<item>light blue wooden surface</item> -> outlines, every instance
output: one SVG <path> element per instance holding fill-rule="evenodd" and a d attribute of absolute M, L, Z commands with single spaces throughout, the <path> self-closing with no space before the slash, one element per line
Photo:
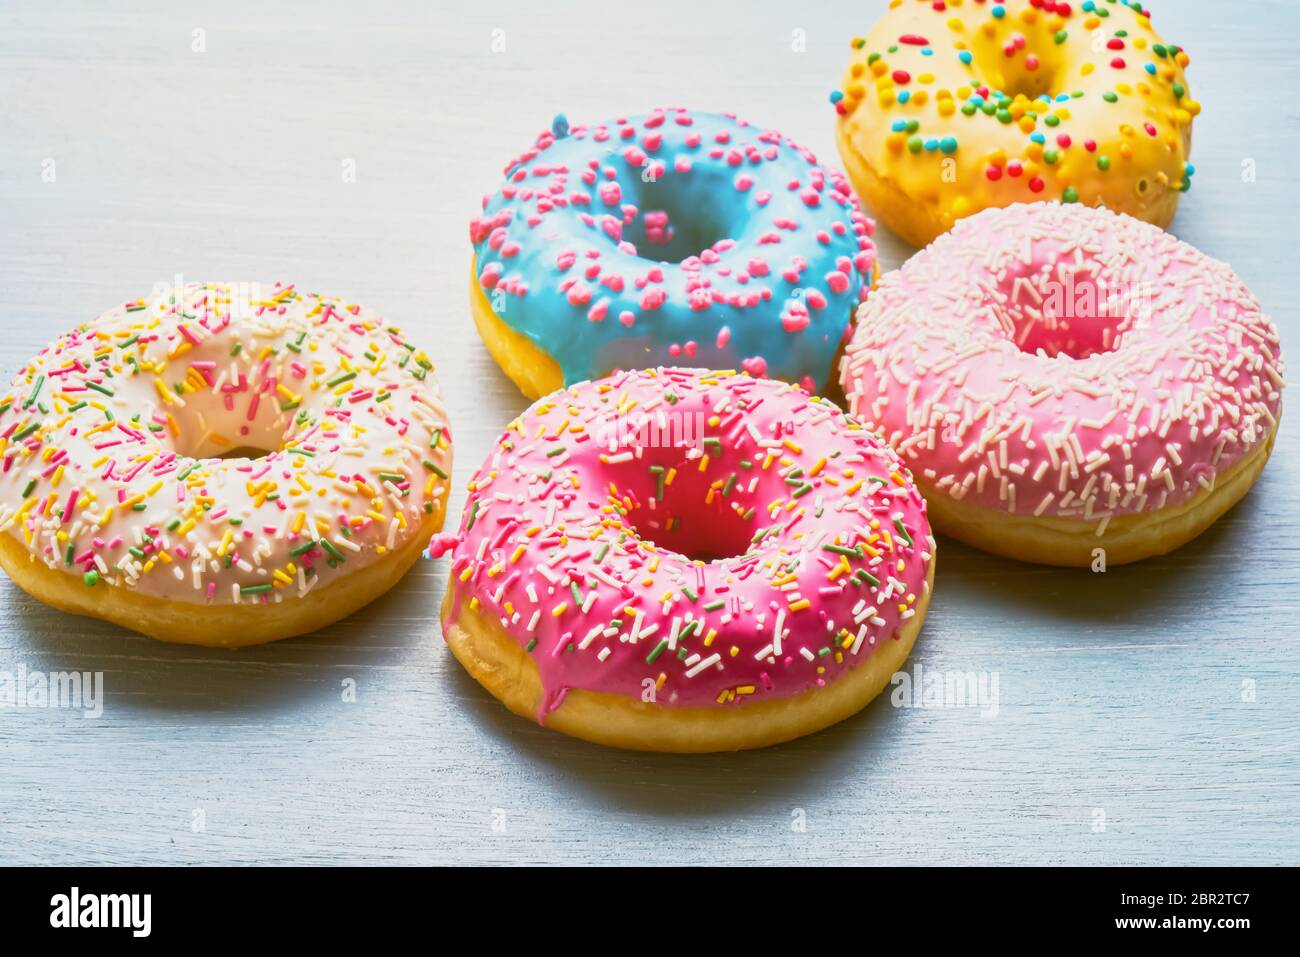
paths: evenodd
<path fill-rule="evenodd" d="M 0 709 L 0 862 L 431 862 L 1298 863 L 1300 852 L 1297 491 L 1300 447 L 1288 421 L 1264 476 L 1247 500 L 1198 541 L 1167 558 L 1098 575 L 1017 565 L 944 541 L 933 607 L 913 660 L 932 670 L 997 673 L 1001 701 L 996 717 L 968 708 L 896 709 L 883 699 L 840 727 L 782 748 L 740 755 L 685 758 L 617 753 L 570 741 L 507 714 L 460 671 L 441 643 L 434 615 L 447 564 L 423 562 L 385 599 L 319 635 L 236 654 L 164 646 L 99 623 L 52 612 L 0 580 L 0 669 L 104 671 L 105 712 L 93 721 L 68 710 Z M 883 3 L 430 4 L 325 2 L 293 15 L 276 4 L 230 0 L 196 4 L 10 3 L 0 9 L 0 362 L 5 378 L 56 333 L 179 272 L 190 279 L 283 279 L 367 302 L 399 321 L 438 356 L 456 433 L 455 517 L 467 478 L 503 425 L 526 404 L 483 351 L 466 312 L 467 221 L 508 160 L 560 111 L 587 121 L 669 102 L 734 112 L 787 132 L 836 162 L 827 92 L 838 82 L 849 37 L 869 27 Z M 1154 1 L 1157 27 L 1192 53 L 1191 91 L 1206 107 L 1195 128 L 1196 183 L 1172 229 L 1237 268 L 1295 348 L 1300 7 L 1284 0 L 1232 3 Z M 884 266 L 898 266 L 909 250 L 883 236 Z"/>

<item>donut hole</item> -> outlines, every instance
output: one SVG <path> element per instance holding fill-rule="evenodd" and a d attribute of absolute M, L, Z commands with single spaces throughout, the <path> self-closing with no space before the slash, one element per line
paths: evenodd
<path fill-rule="evenodd" d="M 698 459 L 676 455 L 647 456 L 641 465 L 649 477 L 625 518 L 640 539 L 695 561 L 711 563 L 743 555 L 750 549 L 756 526 L 753 520 L 746 521 L 741 510 L 732 507 L 741 500 L 733 491 L 725 495 L 713 484 L 731 473 L 710 467 L 704 474 L 699 471 Z"/>
<path fill-rule="evenodd" d="M 196 459 L 212 459 L 237 461 L 262 459 L 281 450 L 292 420 L 291 411 L 282 409 L 279 403 L 261 396 L 250 417 L 251 396 L 243 392 L 233 396 L 228 408 L 224 399 L 208 392 L 188 396 L 187 405 L 172 412 L 177 423 L 176 433 L 171 440 L 172 448 L 180 455 Z"/>
<path fill-rule="evenodd" d="M 1055 97 L 1065 79 L 1064 72 L 1066 64 L 1058 46 L 1050 40 L 1046 43 L 1036 42 L 1017 29 L 982 32 L 972 38 L 970 49 L 974 59 L 973 68 L 990 88 L 1014 100 L 1019 96 L 1033 102 L 1044 96 Z"/>
<path fill-rule="evenodd" d="M 1107 282 L 1096 275 L 1088 266 L 1070 261 L 1048 265 L 1037 272 L 1009 276 L 1003 288 L 1007 298 L 1004 305 L 994 307 L 1008 336 L 1020 351 L 1049 358 L 1064 357 L 1080 360 L 1117 350 L 1122 337 L 1144 306 L 1143 290 Z"/>
<path fill-rule="evenodd" d="M 209 457 L 224 460 L 258 460 L 272 454 L 272 450 L 258 448 L 246 445 L 239 445 Z"/>
<path fill-rule="evenodd" d="M 1041 68 L 1032 72 L 1020 70 L 1006 76 L 1005 82 L 1001 89 L 1014 101 L 1018 96 L 1030 101 L 1038 101 L 1041 96 L 1053 96 L 1055 92 L 1054 75 L 1049 71 Z"/>
<path fill-rule="evenodd" d="M 714 411 L 706 407 L 695 407 L 688 401 L 664 404 L 651 415 L 621 417 L 603 426 L 593 437 L 603 459 L 603 480 L 610 493 L 609 504 L 618 506 L 622 523 L 641 540 L 695 561 L 708 563 L 746 554 L 759 524 L 753 510 L 757 485 L 770 476 L 743 454 L 725 445 L 707 425 Z"/>
<path fill-rule="evenodd" d="M 649 172 L 644 170 L 629 193 L 634 210 L 631 220 L 623 222 L 622 239 L 633 244 L 642 258 L 667 264 L 677 264 L 712 248 L 721 241 L 734 238 L 743 228 L 748 215 L 733 203 L 728 203 L 736 194 L 736 190 L 726 178 L 712 170 Z"/>

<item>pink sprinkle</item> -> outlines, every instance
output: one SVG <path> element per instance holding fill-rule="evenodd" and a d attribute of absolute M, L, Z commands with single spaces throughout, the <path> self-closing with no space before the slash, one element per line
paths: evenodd
<path fill-rule="evenodd" d="M 61 524 L 67 524 L 71 519 L 75 505 L 78 499 L 79 494 L 79 490 L 75 489 L 70 492 L 61 520 Z"/>
<path fill-rule="evenodd" d="M 791 303 L 782 317 L 782 325 L 786 332 L 793 333 L 801 331 L 809 325 L 810 319 L 805 307 L 796 303 Z"/>
<path fill-rule="evenodd" d="M 640 304 L 642 309 L 648 311 L 660 308 L 666 300 L 666 293 L 661 288 L 655 287 L 646 290 L 641 299 Z"/>
<path fill-rule="evenodd" d="M 615 206 L 621 201 L 622 193 L 620 185 L 616 182 L 608 182 L 601 185 L 598 191 L 601 199 L 604 204 L 610 206 Z"/>

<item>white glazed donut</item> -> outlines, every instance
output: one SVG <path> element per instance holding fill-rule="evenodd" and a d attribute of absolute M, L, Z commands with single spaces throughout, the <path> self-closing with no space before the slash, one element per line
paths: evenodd
<path fill-rule="evenodd" d="M 112 621 L 161 640 L 220 646 L 255 644 L 313 630 L 344 616 L 392 587 L 443 521 L 451 460 L 451 436 L 430 361 L 373 311 L 285 286 L 191 284 L 170 293 L 127 302 L 60 338 L 23 367 L 0 405 L 0 563 L 21 587 L 50 605 Z M 264 458 L 218 457 L 245 448 L 268 451 Z"/>

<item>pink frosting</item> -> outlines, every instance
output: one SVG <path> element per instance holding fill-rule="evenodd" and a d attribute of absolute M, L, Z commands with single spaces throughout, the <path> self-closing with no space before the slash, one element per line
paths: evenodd
<path fill-rule="evenodd" d="M 916 612 L 934 550 L 924 502 L 895 454 L 838 409 L 795 386 L 728 372 L 654 368 L 581 384 L 541 399 L 509 427 L 473 480 L 451 568 L 458 601 L 471 597 L 529 652 L 538 667 L 546 693 L 540 717 L 558 706 L 570 687 L 608 692 L 679 706 L 731 706 L 747 700 L 793 695 L 834 681 L 864 660 Z"/>
<path fill-rule="evenodd" d="M 988 210 L 966 219 L 885 279 L 864 304 L 840 372 L 852 411 L 897 448 L 927 489 L 990 510 L 1097 522 L 1099 536 L 1112 516 L 1150 512 L 1190 500 L 1269 437 L 1280 411 L 1283 370 L 1278 333 L 1232 270 L 1154 226 L 1105 210 L 1050 202 Z"/>

